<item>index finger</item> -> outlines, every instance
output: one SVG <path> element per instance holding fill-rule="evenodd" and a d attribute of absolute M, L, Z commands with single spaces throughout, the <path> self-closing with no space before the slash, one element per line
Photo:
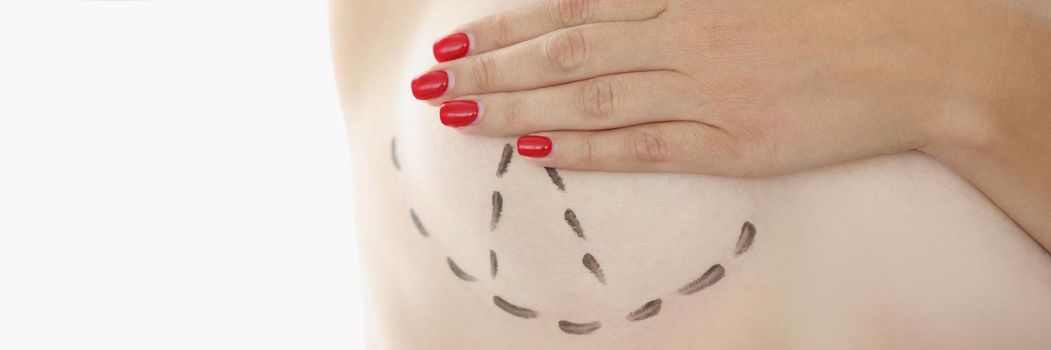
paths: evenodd
<path fill-rule="evenodd" d="M 449 35 L 435 43 L 433 48 L 435 57 L 440 63 L 509 46 L 561 29 L 593 23 L 627 21 L 640 21 L 655 18 L 665 10 L 668 0 L 545 0 L 510 11 L 482 18 L 458 28 L 455 34 Z"/>

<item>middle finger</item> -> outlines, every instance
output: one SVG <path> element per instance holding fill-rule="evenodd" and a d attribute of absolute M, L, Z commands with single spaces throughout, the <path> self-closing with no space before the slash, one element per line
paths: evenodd
<path fill-rule="evenodd" d="M 413 84 L 414 94 L 421 99 L 437 102 L 465 95 L 526 90 L 567 83 L 609 74 L 668 69 L 669 65 L 661 39 L 655 21 L 640 22 L 618 22 L 593 24 L 559 30 L 531 40 L 505 48 L 438 65 L 424 77 L 443 79 L 442 84 Z M 429 86 L 443 91 L 418 91 L 417 85 Z"/>

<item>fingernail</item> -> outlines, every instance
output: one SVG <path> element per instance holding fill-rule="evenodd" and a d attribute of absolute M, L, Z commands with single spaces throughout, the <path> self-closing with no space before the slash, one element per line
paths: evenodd
<path fill-rule="evenodd" d="M 459 100 L 454 101 L 448 101 L 442 104 L 440 110 L 440 119 L 443 124 L 450 127 L 462 127 L 470 125 L 475 122 L 479 115 L 479 108 L 477 102 L 473 101 Z"/>
<path fill-rule="evenodd" d="M 436 42 L 433 46 L 433 52 L 435 57 L 438 62 L 445 62 L 461 58 L 467 55 L 470 47 L 470 40 L 469 36 L 463 33 L 457 33 L 445 37 Z"/>
<path fill-rule="evenodd" d="M 412 91 L 415 98 L 419 100 L 427 100 L 436 98 L 442 96 L 447 90 L 449 83 L 449 75 L 444 71 L 432 71 L 415 78 L 412 82 Z"/>
<path fill-rule="evenodd" d="M 532 135 L 528 135 L 519 138 L 517 142 L 517 149 L 519 154 L 526 157 L 535 158 L 540 158 L 548 156 L 552 152 L 553 144 L 551 140 L 548 137 Z"/>

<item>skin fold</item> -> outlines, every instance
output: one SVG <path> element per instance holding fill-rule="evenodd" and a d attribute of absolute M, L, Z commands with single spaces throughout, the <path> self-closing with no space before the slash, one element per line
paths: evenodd
<path fill-rule="evenodd" d="M 445 123 L 468 135 L 530 137 L 519 142 L 519 151 L 541 166 L 580 170 L 689 173 L 752 177 L 770 176 L 878 155 L 920 150 L 949 165 L 982 190 L 1047 249 L 1051 243 L 1051 140 L 1051 30 L 1051 22 L 1030 8 L 1008 1 L 844 1 L 822 0 L 738 1 L 548 0 L 475 21 L 456 29 L 473 39 L 468 56 L 436 65 L 430 70 L 452 76 L 439 95 L 421 98 L 451 108 L 466 101 L 484 106 L 471 123 Z"/>

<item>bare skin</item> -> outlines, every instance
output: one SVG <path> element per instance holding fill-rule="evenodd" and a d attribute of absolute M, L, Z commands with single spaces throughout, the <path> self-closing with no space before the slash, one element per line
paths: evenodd
<path fill-rule="evenodd" d="M 904 1 L 848 2 L 832 0 L 738 1 L 546 0 L 476 21 L 457 29 L 475 39 L 469 56 L 432 68 L 455 77 L 444 95 L 429 101 L 466 100 L 482 104 L 487 115 L 460 130 L 467 134 L 493 136 L 540 135 L 552 141 L 558 151 L 532 160 L 541 166 L 582 170 L 690 173 L 754 177 L 785 173 L 877 155 L 920 150 L 951 166 L 981 189 L 1047 249 L 1051 243 L 1051 136 L 1051 36 L 1051 22 L 1034 10 L 1010 1 Z"/>
<path fill-rule="evenodd" d="M 405 87 L 413 76 L 435 65 L 430 46 L 438 38 L 475 19 L 531 4 L 531 0 L 333 0 L 333 43 L 337 72 L 354 158 L 358 226 L 366 289 L 365 318 L 370 349 L 899 349 L 1045 349 L 1051 347 L 1051 298 L 1051 256 L 988 198 L 942 162 L 918 150 L 879 156 L 780 175 L 744 179 L 691 174 L 557 171 L 559 182 L 545 169 L 514 153 L 504 165 L 506 147 L 516 138 L 465 134 L 443 127 L 433 106 L 417 102 Z M 479 120 L 501 117 L 490 112 Z"/>

